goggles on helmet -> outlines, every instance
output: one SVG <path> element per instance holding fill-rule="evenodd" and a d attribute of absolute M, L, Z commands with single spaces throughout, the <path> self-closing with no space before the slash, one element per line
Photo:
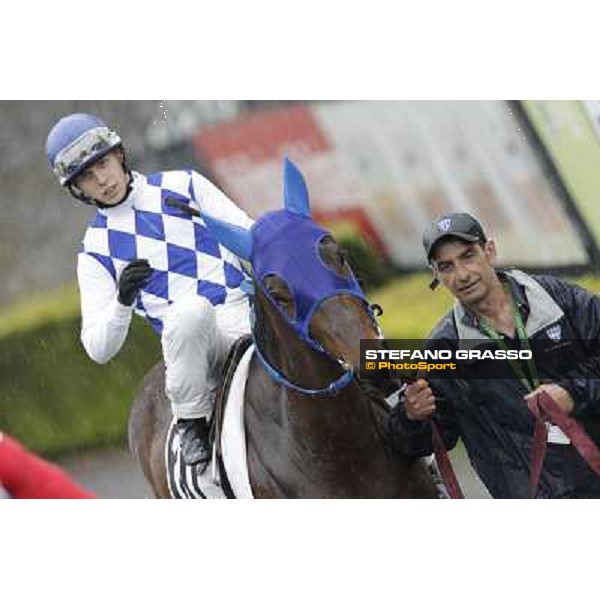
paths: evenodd
<path fill-rule="evenodd" d="M 53 169 L 61 185 L 66 185 L 77 175 L 94 162 L 122 143 L 118 134 L 107 127 L 96 127 L 85 132 L 57 154 L 54 162 Z"/>

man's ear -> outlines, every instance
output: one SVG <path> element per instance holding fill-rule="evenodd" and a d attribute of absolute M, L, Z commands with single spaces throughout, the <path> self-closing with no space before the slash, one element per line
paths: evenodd
<path fill-rule="evenodd" d="M 435 291 L 439 286 L 440 284 L 439 280 L 437 276 L 437 270 L 434 263 L 430 261 L 429 266 L 432 277 L 432 281 L 430 282 L 429 287 L 431 291 Z"/>
<path fill-rule="evenodd" d="M 485 244 L 484 251 L 490 263 L 494 263 L 497 257 L 497 251 L 496 246 L 494 240 L 488 240 Z"/>

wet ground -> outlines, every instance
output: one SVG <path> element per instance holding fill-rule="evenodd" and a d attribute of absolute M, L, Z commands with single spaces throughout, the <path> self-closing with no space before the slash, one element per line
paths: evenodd
<path fill-rule="evenodd" d="M 457 477 L 466 498 L 479 499 L 489 499 L 490 495 L 472 469 L 468 460 L 464 447 L 461 444 L 449 454 Z"/>
<path fill-rule="evenodd" d="M 100 497 L 114 499 L 149 498 L 153 497 L 152 491 L 146 482 L 141 470 L 127 448 L 117 448 L 88 451 L 76 455 L 65 457 L 57 462 L 77 481 L 94 492 Z"/>
<path fill-rule="evenodd" d="M 135 460 L 126 448 L 116 448 L 91 451 L 72 456 L 66 457 L 58 461 L 76 480 L 103 498 L 121 499 L 140 498 L 153 498 L 152 492 Z M 467 498 L 489 498 L 488 493 L 478 480 L 471 469 L 463 449 L 459 448 L 451 453 L 453 464 L 464 492 Z"/>

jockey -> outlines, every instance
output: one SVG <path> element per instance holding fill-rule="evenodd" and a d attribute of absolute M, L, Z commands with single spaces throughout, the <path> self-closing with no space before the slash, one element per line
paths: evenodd
<path fill-rule="evenodd" d="M 218 243 L 201 219 L 168 205 L 165 200 L 172 198 L 220 219 L 247 229 L 251 227 L 253 221 L 211 182 L 193 170 L 168 171 L 146 175 L 130 170 L 121 138 L 100 119 L 89 114 L 72 114 L 59 120 L 47 137 L 46 150 L 50 166 L 61 184 L 78 200 L 98 208 L 85 234 L 78 257 L 77 274 L 81 300 L 82 325 L 81 340 L 89 356 L 98 363 L 106 363 L 118 353 L 126 338 L 133 312 L 145 318 L 160 336 L 166 371 L 166 390 L 180 435 L 182 457 L 187 464 L 205 466 L 210 458 L 208 427 L 221 364 L 234 340 L 250 331 L 248 298 L 240 287 L 243 277 L 239 259 Z"/>
<path fill-rule="evenodd" d="M 25 448 L 14 439 L 0 431 L 0 498 L 31 499 L 88 499 L 95 498 L 94 494 L 77 484 L 58 466 L 46 461 Z"/>

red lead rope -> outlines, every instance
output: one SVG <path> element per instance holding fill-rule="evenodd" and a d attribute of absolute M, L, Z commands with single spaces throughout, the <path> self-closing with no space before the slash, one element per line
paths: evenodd
<path fill-rule="evenodd" d="M 451 499 L 464 499 L 464 495 L 459 484 L 450 460 L 442 437 L 438 427 L 435 421 L 431 420 L 433 448 L 436 462 L 440 472 L 443 482 L 447 489 Z"/>
<path fill-rule="evenodd" d="M 530 497 L 535 498 L 539 484 L 542 469 L 547 447 L 547 437 L 546 420 L 562 430 L 582 457 L 594 472 L 600 476 L 600 450 L 578 422 L 567 414 L 555 403 L 547 392 L 541 391 L 527 401 L 528 407 L 536 419 L 531 457 L 530 484 Z M 464 496 L 455 474 L 438 427 L 432 419 L 432 438 L 435 457 L 442 478 L 451 499 L 462 499 Z"/>
<path fill-rule="evenodd" d="M 568 415 L 555 403 L 547 392 L 542 391 L 527 400 L 528 409 L 533 413 L 536 420 L 531 458 L 530 487 L 531 499 L 536 496 L 547 447 L 547 433 L 545 421 L 549 421 L 562 430 L 582 457 L 596 474 L 600 475 L 600 450 L 577 421 Z"/>

